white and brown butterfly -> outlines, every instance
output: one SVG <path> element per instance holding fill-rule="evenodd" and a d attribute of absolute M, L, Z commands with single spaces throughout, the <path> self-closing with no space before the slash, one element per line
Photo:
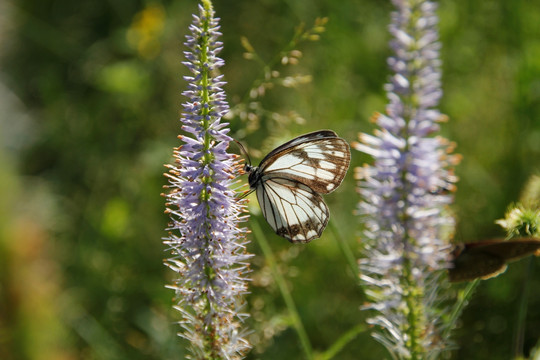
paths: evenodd
<path fill-rule="evenodd" d="M 452 263 L 452 267 L 448 269 L 450 282 L 471 281 L 478 278 L 483 279 L 487 279 L 497 276 L 505 271 L 508 263 L 532 255 L 540 256 L 540 239 L 536 238 L 520 238 L 506 241 L 498 239 L 471 243 L 460 244 L 456 246 Z"/>
<path fill-rule="evenodd" d="M 298 242 L 305 243 L 320 237 L 329 220 L 329 211 L 321 196 L 333 191 L 340 185 L 346 174 L 350 163 L 350 149 L 348 143 L 331 130 L 321 130 L 296 137 L 273 150 L 265 156 L 257 168 L 246 163 L 245 170 L 249 175 L 250 192 L 255 191 L 263 214 L 269 224 L 277 234 L 294 243 Z"/>

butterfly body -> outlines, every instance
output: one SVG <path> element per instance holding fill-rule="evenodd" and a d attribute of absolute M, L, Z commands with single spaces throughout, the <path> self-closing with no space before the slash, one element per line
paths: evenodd
<path fill-rule="evenodd" d="M 329 220 L 329 212 L 328 208 L 322 199 L 321 195 L 334 191 L 341 183 L 348 169 L 350 162 L 350 148 L 346 141 L 338 137 L 335 132 L 328 130 L 322 130 L 300 136 L 274 149 L 263 159 L 257 168 L 246 164 L 245 171 L 249 174 L 248 179 L 251 190 L 256 191 L 258 200 L 263 214 L 276 233 L 292 242 L 308 242 L 316 238 L 320 237 Z"/>

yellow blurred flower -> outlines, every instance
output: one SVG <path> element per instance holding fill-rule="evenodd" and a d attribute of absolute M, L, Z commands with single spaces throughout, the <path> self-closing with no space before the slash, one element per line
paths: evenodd
<path fill-rule="evenodd" d="M 158 4 L 149 4 L 146 8 L 136 14 L 130 27 L 127 32 L 127 42 L 138 52 L 139 56 L 145 59 L 154 59 L 159 53 L 161 49 L 160 37 L 163 32 L 165 20 L 165 12 L 162 6 Z"/>

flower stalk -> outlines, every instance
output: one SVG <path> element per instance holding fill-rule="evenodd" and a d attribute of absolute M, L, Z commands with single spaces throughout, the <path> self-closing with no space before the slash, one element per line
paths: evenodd
<path fill-rule="evenodd" d="M 236 156 L 227 152 L 230 141 L 228 124 L 221 121 L 229 108 L 221 87 L 225 84 L 221 75 L 216 75 L 217 71 L 224 63 L 217 55 L 223 46 L 219 39 L 219 25 L 210 1 L 203 0 L 199 8 L 199 16 L 194 15 L 186 43 L 185 63 L 193 75 L 185 77 L 189 88 L 182 93 L 187 98 L 181 120 L 183 131 L 187 134 L 178 136 L 182 143 L 174 152 L 175 164 L 165 166 L 170 170 L 165 174 L 169 180 L 166 209 L 171 219 L 164 242 L 169 248 L 171 255 L 164 263 L 178 274 L 175 284 L 169 287 L 175 290 L 177 302 L 175 307 L 182 315 L 181 325 L 184 331 L 179 335 L 190 341 L 193 359 L 241 359 L 251 346 L 243 336 L 242 321 L 247 315 L 240 311 L 243 304 L 243 295 L 247 292 L 246 275 L 249 271 L 246 234 L 247 230 L 239 225 L 247 219 L 245 201 L 237 199 L 232 187 L 237 184 L 235 179 L 241 168 Z"/>
<path fill-rule="evenodd" d="M 445 281 L 444 274 L 450 254 L 449 240 L 453 230 L 454 221 L 446 209 L 453 199 L 449 192 L 455 190 L 455 177 L 451 168 L 459 162 L 459 156 L 451 155 L 454 145 L 439 136 L 433 136 L 439 129 L 439 123 L 447 118 L 436 109 L 442 94 L 437 26 L 436 5 L 433 1 L 419 0 L 392 0 L 396 9 L 392 14 L 389 30 L 393 37 L 390 44 L 394 54 L 387 61 L 393 73 L 385 88 L 389 101 L 385 114 L 376 114 L 372 120 L 380 127 L 373 135 L 359 134 L 360 142 L 353 144 L 354 148 L 374 157 L 374 165 L 357 168 L 358 190 L 362 198 L 358 207 L 358 213 L 363 219 L 364 227 L 362 241 L 365 256 L 359 261 L 360 276 L 370 302 L 365 308 L 375 310 L 377 314 L 368 320 L 379 330 L 372 335 L 387 348 L 395 359 L 434 359 L 446 345 L 441 337 L 443 325 L 440 316 L 449 310 L 440 306 L 443 296 L 440 291 Z"/>

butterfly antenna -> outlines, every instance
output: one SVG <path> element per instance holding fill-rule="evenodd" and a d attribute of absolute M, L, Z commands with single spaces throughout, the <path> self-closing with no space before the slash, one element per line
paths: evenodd
<path fill-rule="evenodd" d="M 253 192 L 255 191 L 254 187 L 253 189 L 251 189 L 238 197 L 239 198 L 236 198 L 240 200 L 245 198 Z"/>
<path fill-rule="evenodd" d="M 247 168 L 251 167 L 251 160 L 248 153 L 243 145 L 238 141 L 234 139 L 233 139 L 236 144 L 237 144 L 241 151 L 241 152 L 247 160 L 247 163 L 245 168 Z M 256 189 L 249 189 L 249 190 L 237 198 L 240 200 L 245 198 L 255 190 Z"/>
<path fill-rule="evenodd" d="M 233 139 L 236 144 L 237 144 L 241 151 L 241 152 L 247 160 L 247 163 L 250 167 L 251 165 L 251 161 L 248 153 L 243 145 L 238 141 L 234 139 Z"/>

